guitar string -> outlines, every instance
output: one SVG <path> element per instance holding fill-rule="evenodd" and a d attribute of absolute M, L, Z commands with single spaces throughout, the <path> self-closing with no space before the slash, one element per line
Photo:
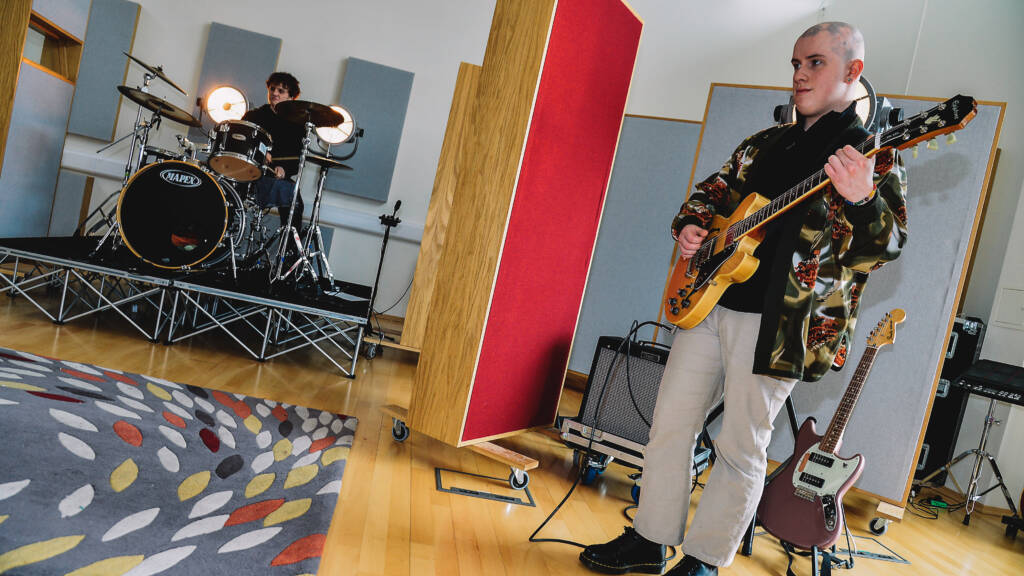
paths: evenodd
<path fill-rule="evenodd" d="M 726 230 L 727 238 L 726 248 L 734 245 L 740 236 L 747 233 L 783 207 L 802 197 L 812 189 L 826 180 L 824 170 L 818 170 L 753 214 L 734 224 Z M 936 109 L 931 109 L 909 118 L 887 130 L 878 138 L 879 148 L 886 146 L 891 142 L 906 138 L 910 135 L 907 127 L 913 122 L 932 113 Z M 717 235 L 704 241 L 691 260 L 699 267 L 713 255 L 712 250 L 717 240 Z M 872 134 L 857 146 L 858 151 L 862 153 L 875 142 L 877 135 Z M 820 180 L 811 185 L 811 180 Z M 702 256 L 698 261 L 697 255 Z"/>

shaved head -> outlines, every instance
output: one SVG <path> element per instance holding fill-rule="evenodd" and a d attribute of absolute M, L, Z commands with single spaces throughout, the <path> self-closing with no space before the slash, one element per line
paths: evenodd
<path fill-rule="evenodd" d="M 830 46 L 832 51 L 839 56 L 846 62 L 864 59 L 864 40 L 860 30 L 844 22 L 824 22 L 808 28 L 799 38 L 808 38 L 824 32 L 831 36 Z"/>

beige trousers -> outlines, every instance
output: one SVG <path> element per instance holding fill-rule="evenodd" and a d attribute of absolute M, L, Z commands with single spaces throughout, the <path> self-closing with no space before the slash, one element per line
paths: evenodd
<path fill-rule="evenodd" d="M 667 545 L 682 545 L 683 552 L 715 566 L 726 566 L 731 563 L 755 511 L 762 492 L 773 422 L 796 381 L 752 374 L 754 348 L 759 329 L 760 315 L 733 311 L 716 306 L 705 320 L 694 328 L 676 334 L 660 387 L 645 455 L 639 506 L 634 522 L 635 529 L 647 539 Z M 685 530 L 692 477 L 693 450 L 705 418 L 724 395 L 725 406 L 721 429 L 715 440 L 716 460 L 689 528 Z"/>

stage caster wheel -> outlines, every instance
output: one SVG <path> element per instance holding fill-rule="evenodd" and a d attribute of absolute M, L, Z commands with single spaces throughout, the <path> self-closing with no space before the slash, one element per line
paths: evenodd
<path fill-rule="evenodd" d="M 380 352 L 380 346 L 377 344 L 368 344 L 364 346 L 363 353 L 364 357 L 371 360 L 377 356 Z"/>
<path fill-rule="evenodd" d="M 518 471 L 513 469 L 510 474 L 508 481 L 511 488 L 515 490 L 523 490 L 529 485 L 529 474 L 525 471 Z"/>
<path fill-rule="evenodd" d="M 1011 539 L 1015 539 L 1019 528 L 1009 525 L 1006 526 L 1005 532 L 1005 536 Z"/>
<path fill-rule="evenodd" d="M 637 504 L 639 503 L 639 500 L 641 489 L 640 485 L 634 484 L 631 489 L 631 497 L 634 503 Z"/>
<path fill-rule="evenodd" d="M 403 421 L 397 419 L 393 419 L 392 435 L 394 440 L 399 443 L 404 442 L 408 437 L 410 433 L 409 429 Z"/>
<path fill-rule="evenodd" d="M 869 529 L 871 533 L 877 536 L 883 535 L 887 532 L 890 522 L 889 520 L 881 518 L 876 517 L 871 520 L 869 524 Z"/>
<path fill-rule="evenodd" d="M 591 465 L 587 465 L 584 470 L 581 479 L 581 484 L 585 485 L 589 485 L 593 483 L 596 479 L 596 478 L 603 470 L 595 467 Z"/>

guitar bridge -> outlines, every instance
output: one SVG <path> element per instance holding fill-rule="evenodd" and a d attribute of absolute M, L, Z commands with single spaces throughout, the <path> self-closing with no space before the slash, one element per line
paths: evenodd
<path fill-rule="evenodd" d="M 806 488 L 802 487 L 797 487 L 794 491 L 794 495 L 802 499 L 806 500 L 810 502 L 814 502 L 816 497 L 816 493 Z"/>

